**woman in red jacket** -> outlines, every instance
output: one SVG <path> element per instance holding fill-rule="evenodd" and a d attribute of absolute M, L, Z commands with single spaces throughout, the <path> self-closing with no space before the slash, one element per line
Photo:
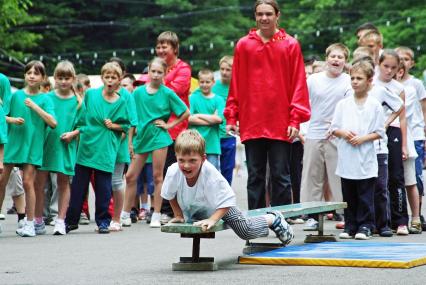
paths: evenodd
<path fill-rule="evenodd" d="M 255 16 L 257 28 L 250 31 L 248 35 L 240 39 L 235 49 L 230 91 L 225 112 L 229 129 L 236 131 L 238 120 L 241 140 L 245 145 L 246 149 L 248 172 L 249 176 L 247 185 L 249 209 L 253 209 L 265 207 L 265 188 L 266 164 L 268 159 L 271 170 L 272 189 L 271 206 L 287 204 L 292 202 L 289 170 L 290 142 L 297 137 L 300 123 L 307 121 L 310 116 L 310 109 L 303 58 L 299 43 L 282 29 L 277 28 L 280 15 L 279 6 L 275 0 L 258 0 L 255 4 Z"/>

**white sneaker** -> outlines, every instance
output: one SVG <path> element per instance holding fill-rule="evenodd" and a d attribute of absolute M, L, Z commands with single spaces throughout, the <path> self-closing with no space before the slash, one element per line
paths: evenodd
<path fill-rule="evenodd" d="M 110 231 L 115 232 L 122 231 L 122 225 L 121 227 L 120 223 L 112 221 L 111 222 L 109 228 Z"/>
<path fill-rule="evenodd" d="M 34 226 L 36 235 L 42 235 L 46 234 L 46 230 L 45 223 L 43 222 L 39 224 L 34 222 Z"/>
<path fill-rule="evenodd" d="M 352 236 L 348 233 L 347 232 L 343 232 L 339 234 L 339 238 L 342 239 L 351 239 L 355 237 L 353 236 Z"/>
<path fill-rule="evenodd" d="M 409 233 L 408 229 L 406 225 L 399 225 L 397 229 L 397 235 L 408 235 Z"/>
<path fill-rule="evenodd" d="M 130 214 L 127 215 L 123 214 L 122 214 L 120 218 L 122 226 L 125 227 L 130 227 L 132 223 L 130 216 Z"/>
<path fill-rule="evenodd" d="M 315 219 L 311 218 L 307 220 L 303 229 L 305 231 L 317 231 L 318 229 L 319 223 Z"/>
<path fill-rule="evenodd" d="M 159 228 L 161 227 L 161 223 L 160 220 L 151 220 L 150 227 L 151 228 Z"/>
<path fill-rule="evenodd" d="M 54 227 L 53 235 L 66 235 L 66 231 L 65 224 L 63 221 L 62 223 L 57 221 L 56 220 Z"/>
<path fill-rule="evenodd" d="M 16 230 L 16 232 L 19 236 L 24 237 L 35 237 L 36 235 L 34 226 L 34 222 L 33 221 L 29 222 L 27 220 L 23 228 L 19 229 Z"/>
<path fill-rule="evenodd" d="M 162 224 L 166 224 L 173 218 L 171 217 L 166 214 L 161 214 L 160 223 Z"/>
<path fill-rule="evenodd" d="M 5 220 L 5 215 L 2 213 L 0 213 L 0 220 Z"/>
<path fill-rule="evenodd" d="M 21 229 L 24 227 L 24 226 L 26 222 L 26 216 L 25 218 L 18 221 L 18 227 L 16 228 Z"/>

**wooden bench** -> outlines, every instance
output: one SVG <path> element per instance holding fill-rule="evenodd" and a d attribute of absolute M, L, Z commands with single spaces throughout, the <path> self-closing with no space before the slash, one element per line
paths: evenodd
<path fill-rule="evenodd" d="M 196 271 L 217 270 L 218 268 L 213 257 L 200 257 L 200 240 L 203 238 L 215 238 L 216 232 L 228 229 L 223 221 L 219 221 L 216 225 L 207 232 L 203 232 L 201 227 L 188 223 L 170 223 L 162 226 L 160 231 L 168 233 L 179 233 L 182 238 L 193 238 L 192 253 L 192 257 L 180 257 L 180 262 L 172 264 L 172 270 L 176 271 L 189 270 Z M 337 241 L 333 235 L 324 235 L 324 223 L 323 215 L 332 211 L 347 208 L 346 202 L 307 202 L 302 203 L 280 206 L 258 209 L 247 211 L 247 216 L 258 216 L 263 215 L 270 211 L 280 211 L 285 218 L 298 217 L 296 216 L 311 214 L 319 214 L 319 220 L 318 235 L 307 235 L 305 242 Z M 268 250 L 282 246 L 282 243 L 254 243 L 247 241 L 244 253 L 249 253 Z"/>

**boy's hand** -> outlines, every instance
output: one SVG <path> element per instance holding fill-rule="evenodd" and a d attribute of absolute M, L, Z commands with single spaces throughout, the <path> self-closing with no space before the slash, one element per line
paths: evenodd
<path fill-rule="evenodd" d="M 112 121 L 109 119 L 104 119 L 104 123 L 107 128 L 110 129 L 112 128 Z"/>
<path fill-rule="evenodd" d="M 193 223 L 194 226 L 201 226 L 202 230 L 203 231 L 207 231 L 213 227 L 217 222 L 217 221 L 210 219 L 206 219 L 204 220 L 203 220 L 196 222 Z"/>
<path fill-rule="evenodd" d="M 156 120 L 152 123 L 156 126 L 164 129 L 167 130 L 169 129 L 169 125 L 164 121 L 160 119 L 158 119 Z"/>
<path fill-rule="evenodd" d="M 351 145 L 355 146 L 363 144 L 365 142 L 365 138 L 362 136 L 355 136 L 353 137 L 348 141 Z"/>
<path fill-rule="evenodd" d="M 26 122 L 25 121 L 23 118 L 19 117 L 13 118 L 15 117 L 11 117 L 10 119 L 10 123 L 18 125 L 22 125 Z"/>
<path fill-rule="evenodd" d="M 173 218 L 168 222 L 171 223 L 183 223 L 185 222 L 183 217 L 179 216 Z"/>
<path fill-rule="evenodd" d="M 62 140 L 67 143 L 70 143 L 74 137 L 74 136 L 71 132 L 68 132 L 64 133 L 60 136 L 61 140 Z"/>
<path fill-rule="evenodd" d="M 25 105 L 30 108 L 33 109 L 34 109 L 34 108 L 36 105 L 30 98 L 26 98 L 24 101 Z"/>

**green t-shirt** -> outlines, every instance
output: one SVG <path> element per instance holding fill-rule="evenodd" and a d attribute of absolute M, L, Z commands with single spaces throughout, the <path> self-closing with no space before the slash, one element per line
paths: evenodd
<path fill-rule="evenodd" d="M 127 102 L 126 107 L 127 105 L 127 110 L 129 114 L 130 121 L 130 125 L 133 127 L 137 127 L 137 122 L 136 109 L 134 99 L 132 94 L 128 92 L 126 88 L 121 88 L 119 91 L 120 96 Z M 127 132 L 125 137 L 122 136 L 121 139 L 119 150 L 118 150 L 116 163 L 130 163 L 130 156 L 128 148 L 128 135 Z"/>
<path fill-rule="evenodd" d="M 8 141 L 7 130 L 7 126 L 5 118 L 5 115 L 8 111 L 8 106 L 10 105 L 11 93 L 10 83 L 7 77 L 4 75 L 0 73 L 0 127 L 0 144 L 6 144 Z"/>
<path fill-rule="evenodd" d="M 9 107 L 9 117 L 19 117 L 23 118 L 25 122 L 21 125 L 11 124 L 8 127 L 8 136 L 9 142 L 5 145 L 4 154 L 4 162 L 11 164 L 30 164 L 41 167 L 43 158 L 44 141 L 47 134 L 47 125 L 41 117 L 34 111 L 25 105 L 25 99 L 29 98 L 42 109 L 49 114 L 55 117 L 53 102 L 52 102 L 50 97 L 43 93 L 32 95 L 26 94 L 24 90 L 19 90 L 12 95 Z"/>
<path fill-rule="evenodd" d="M 212 88 L 212 93 L 213 93 L 220 96 L 223 99 L 225 107 L 229 91 L 229 85 L 227 85 L 223 84 L 220 80 L 218 81 L 216 81 L 216 82 Z M 219 132 L 220 138 L 227 138 L 231 137 L 226 133 L 226 119 L 223 115 L 223 120 L 221 124 L 220 123 L 220 128 Z"/>
<path fill-rule="evenodd" d="M 213 115 L 216 111 L 223 121 L 223 112 L 224 104 L 222 98 L 216 95 L 212 97 L 208 98 L 200 92 L 194 92 L 190 97 L 190 110 L 192 115 L 198 114 L 202 114 Z M 195 129 L 200 133 L 205 140 L 206 144 L 206 154 L 221 154 L 220 140 L 219 133 L 219 129 L 220 123 L 215 125 L 210 125 L 206 126 L 200 125 L 190 125 L 190 128 Z"/>
<path fill-rule="evenodd" d="M 120 145 L 122 132 L 113 131 L 107 128 L 104 123 L 104 119 L 110 119 L 113 123 L 120 124 L 125 133 L 130 126 L 130 118 L 127 109 L 127 103 L 121 96 L 114 102 L 107 102 L 102 95 L 103 87 L 96 89 L 89 89 L 86 93 L 84 101 L 86 108 L 86 116 L 85 125 L 80 130 L 80 140 L 77 153 L 77 164 L 111 173 L 114 171 L 117 154 Z"/>
<path fill-rule="evenodd" d="M 145 85 L 137 88 L 134 92 L 134 97 L 138 119 L 137 134 L 134 140 L 134 151 L 138 154 L 145 153 L 171 145 L 173 142 L 167 130 L 154 125 L 153 121 L 160 119 L 167 122 L 172 112 L 179 117 L 187 110 L 187 106 L 185 104 L 172 90 L 162 84 L 155 94 L 148 94 Z"/>
<path fill-rule="evenodd" d="M 56 172 L 62 173 L 66 175 L 73 176 L 76 159 L 77 149 L 77 138 L 73 139 L 70 143 L 66 143 L 60 138 L 62 134 L 75 130 L 84 124 L 85 114 L 86 112 L 84 102 L 77 110 L 78 103 L 77 98 L 74 96 L 67 98 L 61 98 L 53 91 L 46 94 L 52 101 L 57 120 L 57 125 L 55 129 L 49 129 L 45 142 L 45 145 L 41 170 Z"/>

